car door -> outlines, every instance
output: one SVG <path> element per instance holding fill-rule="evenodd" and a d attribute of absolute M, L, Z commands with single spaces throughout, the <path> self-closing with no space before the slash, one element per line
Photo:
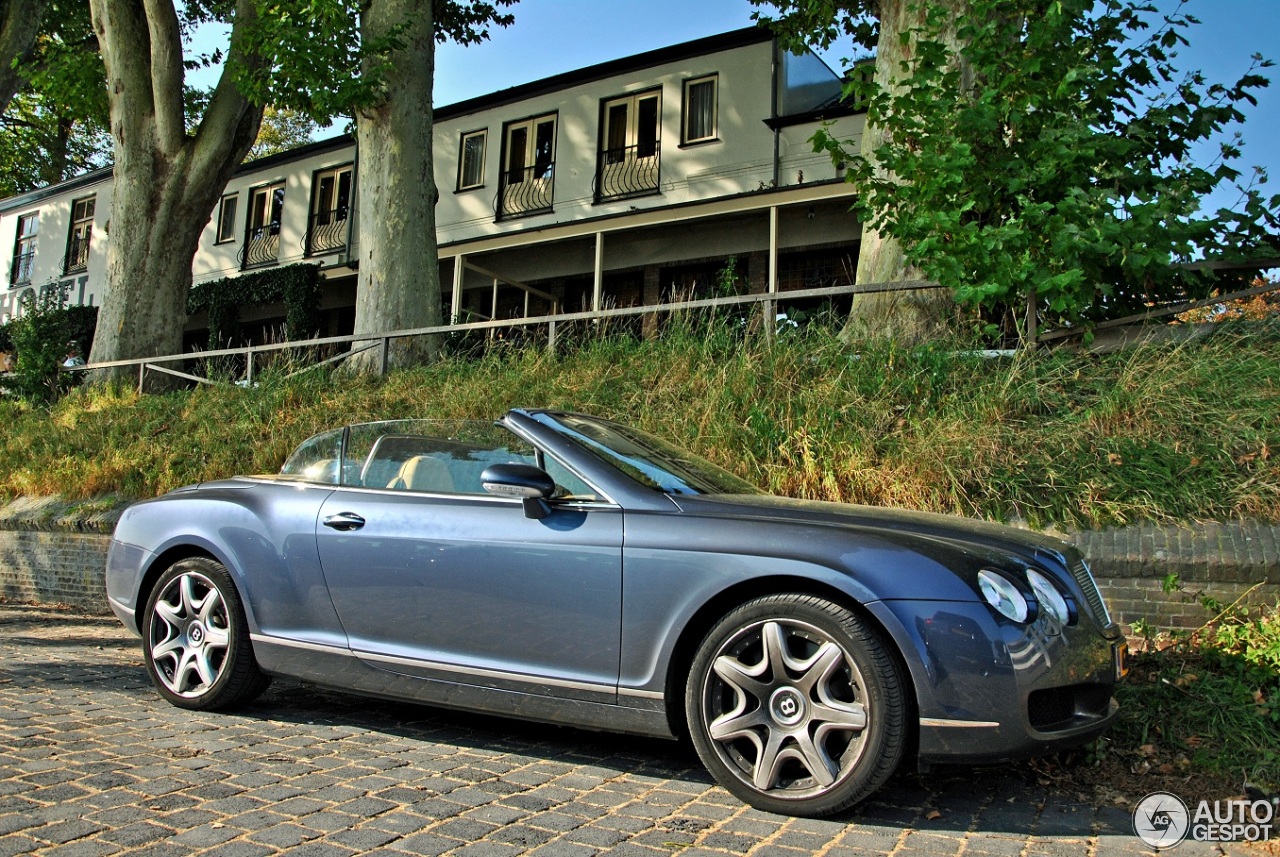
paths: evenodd
<path fill-rule="evenodd" d="M 368 664 L 403 675 L 498 689 L 602 702 L 615 702 L 620 648 L 623 516 L 621 508 L 605 502 L 558 503 L 548 518 L 526 518 L 521 502 L 478 494 L 339 488 L 323 503 L 315 530 L 324 577 L 354 653 Z"/>

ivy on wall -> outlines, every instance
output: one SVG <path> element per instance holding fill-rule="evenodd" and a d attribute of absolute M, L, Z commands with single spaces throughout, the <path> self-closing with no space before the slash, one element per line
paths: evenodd
<path fill-rule="evenodd" d="M 240 338 L 240 310 L 247 306 L 258 306 L 284 302 L 286 309 L 286 337 L 290 340 L 310 339 L 317 333 L 320 323 L 319 309 L 320 277 L 318 265 L 299 263 L 205 282 L 193 289 L 189 295 L 187 309 L 189 315 L 204 311 L 208 314 L 208 348 L 215 349 L 226 347 Z"/>

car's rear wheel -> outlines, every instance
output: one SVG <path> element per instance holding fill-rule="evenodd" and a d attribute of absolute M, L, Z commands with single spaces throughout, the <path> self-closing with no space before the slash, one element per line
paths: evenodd
<path fill-rule="evenodd" d="M 819 817 L 843 810 L 866 797 L 884 783 L 900 763 L 906 743 L 908 707 L 901 672 L 882 638 L 854 613 L 828 600 L 799 593 L 761 597 L 732 610 L 709 631 L 695 656 L 686 687 L 686 713 L 692 740 L 705 765 L 723 786 L 744 801 L 767 812 Z"/>
<path fill-rule="evenodd" d="M 269 685 L 269 678 L 262 673 L 254 658 L 241 599 L 224 565 L 204 556 L 177 561 L 160 576 L 145 607 L 142 629 L 144 657 L 148 674 L 163 697 L 175 706 L 197 710 L 222 710 L 245 703 L 256 697 Z"/>

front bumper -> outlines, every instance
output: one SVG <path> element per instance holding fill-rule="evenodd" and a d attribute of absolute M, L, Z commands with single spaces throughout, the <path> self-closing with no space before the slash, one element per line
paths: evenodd
<path fill-rule="evenodd" d="M 1044 615 L 1028 626 L 997 618 L 983 603 L 896 601 L 879 603 L 889 615 L 884 617 L 906 655 L 919 706 L 919 754 L 921 762 L 990 762 L 1026 757 L 1086 743 L 1105 730 L 1119 713 L 1112 694 L 1120 669 L 1124 643 L 1118 628 L 1100 629 L 1086 615 L 1065 628 Z"/>

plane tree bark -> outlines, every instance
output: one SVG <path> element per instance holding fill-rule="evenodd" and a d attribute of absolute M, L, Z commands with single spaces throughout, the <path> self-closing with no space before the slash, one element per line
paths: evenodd
<path fill-rule="evenodd" d="M 915 343 L 935 336 L 947 327 L 954 305 L 948 290 L 940 289 L 907 289 L 868 293 L 856 296 L 840 338 L 846 342 L 877 336 L 889 337 L 904 343 Z M 879 0 L 874 89 L 893 96 L 904 84 L 903 67 L 913 56 L 916 42 L 911 32 L 925 25 L 926 7 L 915 0 Z M 899 240 L 878 230 L 868 222 L 863 225 L 855 284 L 883 283 L 923 279 L 921 272 L 907 264 L 904 250 Z M 876 177 L 900 182 L 908 179 L 890 174 L 877 164 L 876 151 L 888 141 L 892 133 L 879 116 L 869 114 L 860 145 L 862 157 L 874 166 Z M 967 0 L 933 0 L 934 5 L 945 7 L 951 20 L 956 21 L 967 7 Z"/>
<path fill-rule="evenodd" d="M 98 36 L 107 75 L 115 170 L 107 260 L 107 281 L 90 360 L 96 362 L 171 354 L 180 352 L 197 242 L 224 187 L 256 137 L 263 109 L 243 96 L 232 80 L 232 69 L 255 66 L 260 60 L 245 51 L 242 29 L 257 17 L 253 0 L 236 0 L 227 64 L 197 127 L 188 132 L 184 107 L 183 49 L 179 19 L 172 0 L 91 0 L 94 29 Z"/>
<path fill-rule="evenodd" d="M 363 43 L 373 44 L 398 32 L 400 47 L 387 57 L 383 99 L 355 113 L 360 160 L 357 193 L 359 204 L 359 260 L 354 333 L 364 333 L 439 325 L 443 321 L 434 210 L 438 195 L 435 185 L 432 154 L 433 126 L 432 89 L 436 37 L 433 0 L 374 0 L 368 4 L 360 22 Z M 388 367 L 402 367 L 431 359 L 437 351 L 435 337 L 392 340 L 387 356 Z M 376 350 L 352 360 L 353 370 L 376 371 Z M 372 75 L 378 57 L 364 57 L 364 74 Z"/>

